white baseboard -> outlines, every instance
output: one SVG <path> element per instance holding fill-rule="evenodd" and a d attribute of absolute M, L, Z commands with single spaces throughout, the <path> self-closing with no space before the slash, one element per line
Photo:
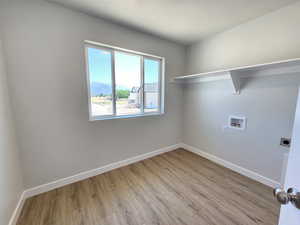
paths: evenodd
<path fill-rule="evenodd" d="M 24 204 L 26 199 L 25 194 L 25 193 L 24 191 L 21 195 L 16 207 L 15 210 L 14 210 L 10 220 L 8 224 L 9 225 L 16 225 L 17 223 L 17 221 L 20 215 Z"/>
<path fill-rule="evenodd" d="M 60 179 L 55 181 L 32 188 L 25 190 L 23 194 L 24 199 L 43 193 L 53 190 L 57 188 L 89 178 L 109 171 L 115 169 L 149 158 L 167 152 L 174 150 L 178 148 L 183 148 L 187 150 L 197 154 L 205 158 L 223 166 L 241 174 L 257 181 L 271 187 L 277 187 L 281 184 L 278 182 L 263 176 L 257 173 L 239 166 L 215 156 L 201 150 L 195 147 L 182 143 L 173 145 L 169 146 L 144 154 L 140 155 L 127 159 L 117 162 L 109 164 L 105 166 L 87 171 L 65 178 Z"/>
<path fill-rule="evenodd" d="M 228 161 L 222 159 L 206 152 L 202 151 L 199 149 L 195 147 L 182 143 L 181 142 L 180 146 L 185 149 L 189 151 L 199 155 L 207 159 L 225 167 L 245 176 L 264 184 L 272 188 L 281 186 L 282 185 L 278 182 L 263 176 L 257 173 L 239 166 Z"/>
<path fill-rule="evenodd" d="M 44 193 L 63 186 L 83 180 L 109 171 L 115 169 L 134 163 L 160 154 L 174 150 L 181 147 L 181 144 L 176 144 L 163 148 L 144 154 L 140 155 L 127 159 L 118 162 L 112 163 L 102 167 L 94 169 L 84 172 L 65 178 L 60 179 L 49 183 L 45 184 L 32 188 L 29 189 L 25 191 L 25 198 L 28 198 L 39 194 Z"/>

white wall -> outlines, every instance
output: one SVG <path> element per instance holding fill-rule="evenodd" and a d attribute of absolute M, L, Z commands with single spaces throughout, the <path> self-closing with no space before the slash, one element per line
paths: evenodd
<path fill-rule="evenodd" d="M 8 93 L 7 84 L 7 77 L 5 68 L 4 59 L 2 52 L 2 42 L 0 38 L 0 197 L 0 225 L 7 225 L 12 214 L 16 206 L 23 188 L 18 149 L 15 133 L 11 110 L 10 101 Z"/>
<path fill-rule="evenodd" d="M 258 173 L 276 181 L 280 181 L 281 171 L 285 150 L 279 146 L 280 137 L 284 136 L 291 137 L 297 94 L 297 89 L 300 84 L 300 74 L 279 77 L 275 76 L 244 80 L 241 95 L 232 95 L 228 80 L 189 86 L 184 92 L 184 142 L 205 151 L 238 165 Z M 300 44 L 298 24 L 300 20 L 300 2 L 222 33 L 216 35 L 188 47 L 186 73 L 193 73 L 261 63 L 284 59 L 300 57 Z M 227 123 L 228 116 L 232 114 L 245 115 L 248 119 L 248 128 L 245 132 L 229 131 L 223 132 L 221 127 Z"/>
<path fill-rule="evenodd" d="M 167 83 L 166 88 L 166 114 L 162 116 L 90 122 L 88 120 L 88 106 L 84 63 L 83 40 L 91 40 L 166 57 L 166 82 L 173 75 L 183 72 L 185 52 L 184 47 L 155 37 L 124 28 L 84 14 L 67 9 L 55 4 L 37 0 L 2 0 L 0 21 L 3 25 L 5 48 L 7 56 L 9 75 L 9 83 L 17 125 L 19 141 L 21 149 L 21 159 L 24 166 L 24 180 L 27 188 L 42 184 L 95 168 L 117 161 L 165 147 L 182 141 L 182 89 Z"/>

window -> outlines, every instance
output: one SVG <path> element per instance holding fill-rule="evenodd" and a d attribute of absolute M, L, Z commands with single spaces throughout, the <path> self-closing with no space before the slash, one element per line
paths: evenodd
<path fill-rule="evenodd" d="M 164 58 L 147 54 L 136 52 L 102 44 L 86 41 L 85 47 L 86 53 L 87 76 L 89 93 L 89 112 L 90 120 L 98 120 L 133 117 L 164 114 Z"/>

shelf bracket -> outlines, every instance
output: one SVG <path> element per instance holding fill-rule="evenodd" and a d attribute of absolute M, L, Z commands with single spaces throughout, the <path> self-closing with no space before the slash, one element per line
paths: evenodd
<path fill-rule="evenodd" d="M 239 95 L 240 93 L 240 78 L 238 74 L 236 73 L 238 72 L 232 71 L 227 72 L 229 73 L 232 83 L 233 87 L 234 94 Z"/>

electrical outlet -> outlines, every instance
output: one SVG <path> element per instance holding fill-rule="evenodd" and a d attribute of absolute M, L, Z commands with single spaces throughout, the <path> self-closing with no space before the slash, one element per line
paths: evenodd
<path fill-rule="evenodd" d="M 280 144 L 281 146 L 289 148 L 291 144 L 291 139 L 290 138 L 286 138 L 282 137 L 280 141 Z"/>

